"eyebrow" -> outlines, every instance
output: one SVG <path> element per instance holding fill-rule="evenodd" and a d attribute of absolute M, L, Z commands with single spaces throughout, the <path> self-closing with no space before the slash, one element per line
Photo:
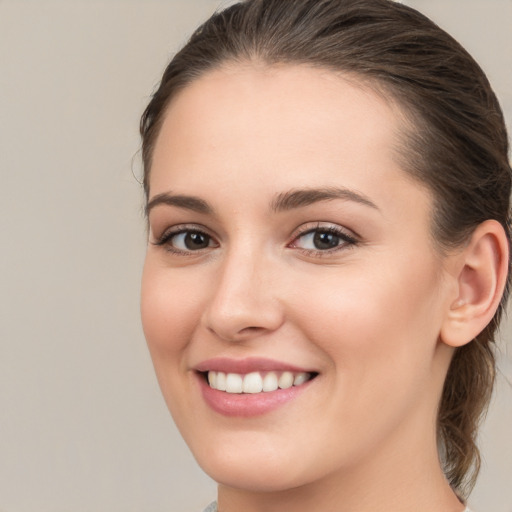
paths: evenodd
<path fill-rule="evenodd" d="M 272 202 L 271 207 L 273 211 L 278 212 L 304 207 L 318 202 L 339 199 L 351 201 L 379 210 L 376 204 L 371 201 L 368 197 L 358 192 L 349 189 L 336 187 L 328 187 L 326 188 L 300 189 L 278 194 L 274 201 Z"/>
<path fill-rule="evenodd" d="M 173 206 L 194 211 L 198 213 L 207 214 L 212 214 L 213 210 L 207 202 L 197 197 L 184 195 L 174 195 L 170 193 L 161 193 L 152 198 L 145 207 L 145 212 L 146 216 L 149 216 L 150 211 L 155 207 L 159 205 L 164 205 Z"/>
<path fill-rule="evenodd" d="M 358 192 L 349 189 L 337 187 L 300 189 L 279 193 L 271 203 L 271 210 L 275 212 L 280 212 L 287 211 L 307 206 L 318 202 L 339 199 L 351 201 L 379 210 L 379 208 L 369 198 Z M 170 193 L 162 193 L 153 197 L 148 203 L 145 208 L 146 216 L 149 216 L 150 211 L 158 205 L 168 205 L 190 210 L 202 214 L 213 214 L 214 210 L 206 201 L 196 196 L 180 195 L 174 195 Z"/>

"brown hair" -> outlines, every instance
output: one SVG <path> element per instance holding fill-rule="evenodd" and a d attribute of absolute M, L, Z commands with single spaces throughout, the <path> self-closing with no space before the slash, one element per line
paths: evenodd
<path fill-rule="evenodd" d="M 433 236 L 441 251 L 464 243 L 478 224 L 488 219 L 499 220 L 509 236 L 509 201 L 511 182 L 507 134 L 500 106 L 483 71 L 462 46 L 425 16 L 406 6 L 387 0 L 248 0 L 234 5 L 214 15 L 194 33 L 185 47 L 173 58 L 141 119 L 142 153 L 144 168 L 144 189 L 148 197 L 152 153 L 168 104 L 177 92 L 207 72 L 227 62 L 244 62 L 255 60 L 271 65 L 277 63 L 306 64 L 355 75 L 401 105 L 409 121 L 399 156 L 404 169 L 430 188 L 434 195 Z M 456 351 L 447 375 L 438 414 L 438 434 L 445 473 L 453 488 L 462 496 L 468 495 L 478 473 L 480 458 L 475 442 L 478 425 L 490 399 L 495 375 L 495 359 L 492 345 L 508 292 L 509 284 L 494 319 L 475 340 Z"/>

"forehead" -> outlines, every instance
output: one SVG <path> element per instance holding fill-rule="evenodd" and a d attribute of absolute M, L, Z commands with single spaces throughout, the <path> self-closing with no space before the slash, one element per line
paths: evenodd
<path fill-rule="evenodd" d="M 412 183 L 398 165 L 396 155 L 403 123 L 402 113 L 396 105 L 354 78 L 323 69 L 296 65 L 269 66 L 246 64 L 228 66 L 209 72 L 188 86 L 175 97 L 168 108 L 155 148 L 150 183 L 150 196 L 184 187 L 201 187 L 206 183 L 219 189 L 227 187 L 234 192 L 248 179 L 255 176 L 258 182 L 272 183 L 276 191 L 293 187 L 342 186 L 362 191 L 366 194 L 399 193 L 393 185 L 407 181 L 409 186 L 421 187 L 416 183 Z M 258 188 L 252 187 L 253 196 Z"/>
<path fill-rule="evenodd" d="M 355 129 L 363 129 L 369 141 L 383 143 L 390 149 L 402 126 L 402 116 L 399 107 L 382 93 L 378 93 L 359 77 L 337 73 L 329 70 L 303 65 L 271 65 L 246 63 L 227 65 L 209 72 L 190 84 L 173 98 L 166 112 L 160 138 L 167 142 L 178 136 L 182 139 L 205 136 L 214 144 L 214 133 L 218 133 L 219 140 L 227 134 L 234 143 L 237 138 L 256 136 L 267 145 L 272 139 L 284 144 L 300 137 L 311 140 L 312 144 L 323 138 L 327 144 L 335 138 L 338 144 L 351 140 Z M 331 136 L 326 138 L 327 131 Z"/>

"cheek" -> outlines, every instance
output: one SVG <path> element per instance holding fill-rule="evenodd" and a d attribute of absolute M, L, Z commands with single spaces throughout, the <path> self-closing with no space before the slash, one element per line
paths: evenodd
<path fill-rule="evenodd" d="M 143 273 L 141 291 L 141 314 L 143 329 L 159 385 L 164 398 L 171 413 L 177 423 L 185 416 L 181 413 L 188 408 L 189 382 L 186 361 L 186 355 L 193 332 L 198 322 L 198 314 L 197 299 L 194 286 L 189 286 L 169 269 L 161 266 L 149 255 L 146 260 Z"/>
<path fill-rule="evenodd" d="M 197 317 L 199 313 L 198 302 L 194 286 L 189 286 L 169 269 L 161 268 L 148 257 L 144 267 L 141 291 L 141 315 L 144 332 L 153 361 L 157 370 L 160 359 L 178 361 L 177 355 L 185 348 L 190 338 L 191 332 L 197 322 Z"/>
<path fill-rule="evenodd" d="M 315 340 L 331 356 L 335 365 L 342 368 L 357 367 L 363 374 L 366 368 L 380 374 L 391 373 L 398 367 L 421 365 L 427 370 L 428 357 L 433 357 L 440 325 L 439 292 L 434 264 L 414 268 L 409 262 L 406 266 L 397 265 L 395 260 L 388 264 L 380 258 L 379 264 L 363 269 L 354 267 L 354 271 L 348 268 L 341 268 L 327 277 L 323 283 L 317 279 L 309 279 L 303 284 L 309 293 L 300 299 L 296 309 L 303 312 L 302 318 L 310 339 Z"/>
<path fill-rule="evenodd" d="M 324 373 L 332 393 L 318 412 L 318 417 L 324 417 L 324 435 L 332 440 L 332 445 L 339 444 L 345 446 L 343 439 L 354 439 L 353 447 L 344 447 L 349 451 L 374 446 L 395 429 L 405 417 L 425 417 L 435 410 L 437 388 L 432 381 L 432 367 L 437 346 L 438 291 L 434 274 L 427 268 L 422 269 L 423 274 L 418 275 L 414 269 L 393 271 L 381 264 L 379 272 L 349 272 L 347 268 L 340 270 L 337 280 L 333 274 L 325 283 L 329 286 L 319 286 L 318 280 L 308 280 L 304 284 L 309 293 L 296 302 L 296 311 L 303 311 L 295 320 L 310 341 L 326 354 L 330 361 L 331 371 Z M 354 440 L 367 440 L 358 444 Z"/>

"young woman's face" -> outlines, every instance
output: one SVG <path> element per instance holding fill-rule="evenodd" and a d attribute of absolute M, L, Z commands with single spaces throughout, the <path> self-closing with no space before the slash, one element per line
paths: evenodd
<path fill-rule="evenodd" d="M 394 156 L 401 126 L 398 111 L 377 95 L 327 71 L 297 66 L 266 68 L 247 65 L 213 71 L 191 84 L 172 101 L 156 144 L 150 178 L 149 218 L 150 232 L 142 286 L 142 316 L 145 333 L 161 388 L 178 427 L 201 465 L 213 478 L 229 486 L 255 490 L 278 490 L 300 486 L 376 464 L 407 459 L 435 446 L 435 414 L 449 357 L 448 350 L 439 340 L 440 327 L 451 300 L 442 259 L 433 246 L 430 235 L 431 201 L 428 191 L 401 171 Z"/>

